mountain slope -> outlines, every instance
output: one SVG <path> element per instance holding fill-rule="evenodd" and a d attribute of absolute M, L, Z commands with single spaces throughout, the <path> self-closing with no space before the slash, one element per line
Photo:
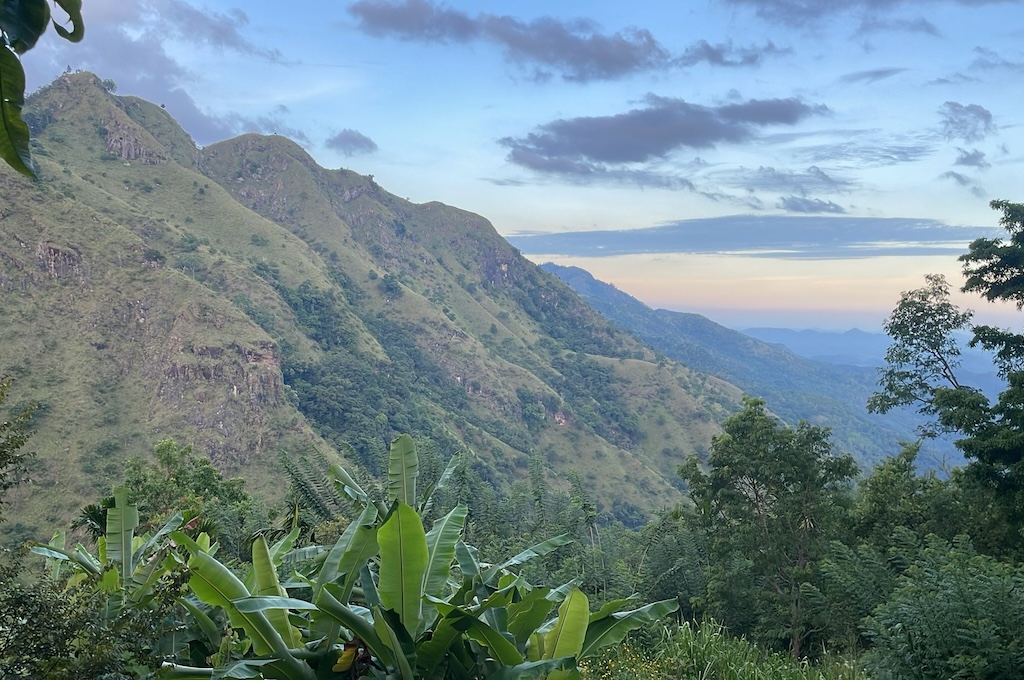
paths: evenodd
<path fill-rule="evenodd" d="M 802 358 L 780 345 L 767 343 L 719 325 L 700 315 L 652 309 L 611 285 L 598 281 L 582 269 L 545 263 L 542 268 L 558 276 L 608 319 L 631 331 L 653 348 L 695 370 L 714 375 L 766 400 L 770 408 L 788 422 L 806 421 L 831 427 L 837 448 L 853 453 L 863 466 L 898 452 L 899 441 L 914 441 L 918 417 L 910 412 L 894 412 L 883 416 L 866 413 L 865 403 L 877 386 L 877 373 L 873 368 L 835 365 Z M 953 451 L 946 443 L 927 443 L 922 458 L 927 464 L 938 465 Z"/>
<path fill-rule="evenodd" d="M 141 99 L 110 95 L 90 73 L 67 74 L 31 97 L 26 109 L 41 178 L 34 181 L 0 170 L 0 315 L 0 374 L 16 378 L 13 405 L 41 402 L 30 447 L 40 456 L 33 480 L 10 494 L 12 520 L 4 529 L 9 536 L 37 538 L 107 491 L 127 456 L 145 454 L 161 436 L 192 442 L 227 473 L 243 475 L 272 501 L 282 495 L 280 457 L 309 456 L 323 467 L 342 453 L 367 476 L 381 473 L 388 440 L 401 431 L 433 443 L 447 455 L 466 447 L 475 472 L 499 488 L 523 483 L 531 457 L 546 463 L 552 484 L 562 486 L 570 469 L 577 469 L 604 513 L 630 521 L 679 499 L 675 469 L 685 456 L 704 452 L 721 419 L 735 408 L 741 392 L 730 384 L 656 357 L 650 350 L 597 315 L 564 284 L 525 260 L 482 217 L 436 203 L 415 205 L 387 193 L 370 176 L 319 167 L 299 146 L 283 137 L 248 135 L 199 150 L 163 109 Z"/>

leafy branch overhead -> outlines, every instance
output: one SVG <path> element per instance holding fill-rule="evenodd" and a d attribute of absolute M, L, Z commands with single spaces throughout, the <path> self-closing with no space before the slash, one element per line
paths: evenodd
<path fill-rule="evenodd" d="M 32 49 L 51 23 L 58 35 L 71 42 L 78 42 L 84 37 L 84 25 L 81 13 L 81 0 L 53 0 L 67 15 L 67 22 L 61 23 L 52 17 L 48 0 L 0 0 L 0 31 L 5 49 L 0 49 L 0 122 L 2 126 L 0 133 L 0 154 L 6 163 L 23 174 L 36 176 L 30 152 L 30 134 L 28 126 L 21 116 L 25 100 L 25 74 L 19 56 Z"/>

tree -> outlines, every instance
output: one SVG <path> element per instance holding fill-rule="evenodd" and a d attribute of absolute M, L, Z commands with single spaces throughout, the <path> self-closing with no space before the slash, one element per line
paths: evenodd
<path fill-rule="evenodd" d="M 870 398 L 868 408 L 882 413 L 896 406 L 917 403 L 922 411 L 935 417 L 938 428 L 961 434 L 956 444 L 970 461 L 964 476 L 981 503 L 1012 528 L 1013 542 L 1002 549 L 1012 551 L 1024 544 L 1024 409 L 1024 335 L 984 325 L 973 328 L 972 346 L 981 346 L 995 353 L 995 365 L 1008 384 L 994 405 L 978 390 L 960 384 L 954 373 L 958 351 L 952 338 L 953 331 L 969 328 L 970 312 L 962 312 L 948 301 L 948 289 L 940 277 L 928 276 L 929 287 L 904 294 L 885 329 L 894 338 L 879 385 L 882 390 Z M 1008 239 L 978 239 L 970 244 L 968 252 L 960 257 L 966 281 L 962 291 L 978 293 L 990 301 L 1008 301 L 1024 309 L 1024 205 L 994 200 L 989 206 L 1002 212 L 1000 223 L 1008 233 Z"/>
<path fill-rule="evenodd" d="M 767 412 L 764 401 L 747 398 L 742 411 L 725 421 L 722 434 L 713 439 L 708 462 L 709 474 L 702 473 L 693 459 L 679 471 L 686 480 L 708 542 L 709 555 L 707 609 L 736 634 L 746 634 L 769 644 L 784 643 L 794 657 L 804 656 L 817 627 L 803 595 L 803 584 L 817 579 L 818 562 L 837 532 L 844 504 L 848 503 L 850 480 L 858 471 L 850 455 L 834 456 L 828 430 L 801 422 L 796 428 L 787 427 Z"/>
<path fill-rule="evenodd" d="M 910 565 L 897 580 L 895 591 L 866 621 L 865 627 L 876 646 L 868 655 L 868 667 L 879 677 L 933 679 L 960 678 L 988 679 L 1019 677 L 1024 666 L 1024 569 L 976 553 L 966 538 L 960 537 L 951 543 L 930 535 L 923 543 L 895 557 Z"/>
<path fill-rule="evenodd" d="M 3 44 L 0 49 L 0 121 L 2 125 L 0 132 L 0 157 L 13 168 L 22 173 L 31 176 L 35 174 L 30 152 L 30 130 L 20 115 L 25 102 L 25 74 L 19 57 L 32 48 L 51 23 L 58 35 L 71 42 L 78 42 L 84 37 L 84 26 L 81 13 L 82 0 L 53 0 L 68 16 L 69 30 L 52 18 L 48 0 L 3 0 L 0 4 L 0 34 Z"/>
<path fill-rule="evenodd" d="M 20 481 L 21 477 L 27 470 L 27 464 L 31 454 L 22 450 L 30 434 L 28 426 L 32 416 L 32 407 L 20 411 L 12 416 L 9 420 L 0 420 L 0 506 L 3 506 L 2 494 Z M 0 408 L 4 404 L 11 386 L 11 381 L 0 381 Z M 4 520 L 0 514 L 0 521 Z"/>
<path fill-rule="evenodd" d="M 971 311 L 960 311 L 949 299 L 949 285 L 942 275 L 927 275 L 925 287 L 902 293 L 899 303 L 883 327 L 893 341 L 886 353 L 886 368 L 882 370 L 879 382 L 881 390 L 868 400 L 868 411 L 875 413 L 885 413 L 894 408 L 904 406 L 917 406 L 921 413 L 931 416 L 938 415 L 937 396 L 952 390 L 967 394 L 974 391 L 961 385 L 956 376 L 961 350 L 953 333 L 970 328 Z M 932 435 L 937 432 L 926 428 L 923 434 Z"/>

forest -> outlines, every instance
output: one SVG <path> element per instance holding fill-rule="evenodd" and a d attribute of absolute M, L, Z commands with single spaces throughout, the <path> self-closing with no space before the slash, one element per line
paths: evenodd
<path fill-rule="evenodd" d="M 331 461 L 308 447 L 278 454 L 277 496 L 253 490 L 242 477 L 229 477 L 188 442 L 164 437 L 120 468 L 109 494 L 91 499 L 66 529 L 0 551 L 0 676 L 14 678 L 359 678 L 844 678 L 1024 678 L 1024 335 L 971 322 L 971 313 L 950 303 L 950 285 L 939 275 L 903 295 L 885 327 L 892 340 L 869 411 L 914 407 L 929 419 L 919 436 L 952 435 L 968 463 L 941 475 L 915 466 L 920 442 L 891 442 L 892 454 L 868 470 L 834 445 L 827 427 L 782 422 L 764 399 L 745 397 L 703 451 L 686 457 L 671 486 L 685 491 L 681 502 L 651 514 L 618 496 L 604 507 L 586 470 L 569 466 L 555 485 L 548 464 L 580 453 L 533 447 L 556 410 L 584 431 L 629 453 L 649 438 L 608 365 L 646 358 L 646 350 L 605 326 L 593 330 L 567 291 L 515 259 L 500 260 L 496 245 L 485 265 L 502 274 L 479 280 L 516 303 L 541 337 L 529 351 L 498 335 L 508 311 L 486 317 L 485 342 L 514 354 L 545 380 L 508 388 L 523 424 L 452 414 L 451 423 L 462 431 L 486 431 L 495 453 L 533 451 L 527 460 L 508 461 L 501 481 L 422 403 L 459 412 L 484 386 L 450 382 L 441 361 L 417 343 L 418 328 L 374 309 L 341 265 L 327 266 L 334 289 L 291 280 L 267 258 L 245 262 L 250 289 L 277 294 L 304 335 L 277 336 L 281 371 L 296 407 L 358 470 Z M 18 59 L 50 25 L 47 2 L 5 3 L 0 23 L 8 49 L 0 49 L 4 161 L 25 175 L 35 175 L 29 127 L 21 117 L 25 78 Z M 231 286 L 226 270 L 227 248 L 191 234 L 171 213 L 163 226 L 146 221 L 137 228 L 178 254 L 169 260 L 157 247 L 138 248 L 148 272 L 170 265 L 189 283 L 233 292 L 232 303 L 262 332 L 276 332 L 274 313 Z M 974 241 L 962 258 L 965 292 L 1024 307 L 1024 204 L 992 201 L 1007 237 Z M 0 501 L 28 484 L 43 465 L 27 449 L 49 404 L 11 399 L 32 367 L 0 380 Z M 992 353 L 1007 388 L 993 401 L 958 378 L 959 331 Z M 378 306 L 417 294 L 407 272 L 365 272 Z M 413 235 L 394 217 L 389 234 L 367 247 L 381 261 L 398 263 Z M 53 22 L 59 36 L 77 42 L 82 36 L 79 0 L 56 0 L 71 18 L 72 30 Z M 159 195 L 162 179 L 129 178 L 126 161 L 123 190 Z M 65 250 L 42 250 L 53 271 L 82 269 Z M 724 391 L 713 393 L 690 425 L 730 406 Z M 92 176 L 75 178 L 83 203 L 103 194 Z M 215 373 L 209 364 L 173 365 L 167 373 Z M 48 200 L 78 202 L 69 186 L 49 189 Z M 271 239 L 252 231 L 244 247 L 265 250 Z M 481 294 L 463 270 L 457 295 Z M 369 336 L 387 362 L 367 363 Z M 250 176 L 272 171 L 247 158 Z M 209 184 L 185 189 L 203 202 Z M 295 233 L 314 242 L 306 224 L 294 223 Z M 102 425 L 116 427 L 119 415 L 107 410 Z M 110 134 L 99 126 L 83 146 Z M 406 208 L 385 196 L 393 215 Z M 121 445 L 107 440 L 102 452 L 115 453 Z M 315 251 L 333 263 L 337 250 Z M 647 479 L 636 486 L 654 496 Z"/>
<path fill-rule="evenodd" d="M 762 399 L 746 398 L 740 411 L 726 420 L 705 461 L 692 458 L 678 470 L 688 501 L 633 529 L 601 512 L 577 473 L 570 474 L 568 493 L 550 486 L 539 458 L 532 458 L 524 479 L 504 492 L 486 482 L 450 443 L 404 435 L 394 439 L 377 475 L 358 480 L 339 464 L 320 470 L 318 458 L 288 457 L 281 461 L 291 490 L 283 504 L 268 505 L 185 445 L 168 438 L 156 444 L 152 460 L 131 460 L 111 495 L 85 507 L 66 533 L 5 553 L 0 585 L 0 663 L 5 677 L 328 678 L 354 677 L 745 678 L 1019 678 L 1024 667 L 1024 483 L 1021 450 L 1024 336 L 986 326 L 971 327 L 971 314 L 952 305 L 946 280 L 931 275 L 922 288 L 905 293 L 885 326 L 893 342 L 869 409 L 883 411 L 912 404 L 933 418 L 923 437 L 952 432 L 969 463 L 942 476 L 915 468 L 918 444 L 906 443 L 871 470 L 860 471 L 852 458 L 835 450 L 826 427 L 783 424 Z M 962 257 L 966 290 L 990 300 L 1024 301 L 1020 255 L 1024 233 L 1024 205 L 995 200 L 1008 239 L 976 240 Z M 957 379 L 956 332 L 971 328 L 975 343 L 992 350 L 1008 387 L 994 403 Z M 32 470 L 23 446 L 31 435 L 31 406 L 0 424 L 0 484 L 7 491 Z"/>

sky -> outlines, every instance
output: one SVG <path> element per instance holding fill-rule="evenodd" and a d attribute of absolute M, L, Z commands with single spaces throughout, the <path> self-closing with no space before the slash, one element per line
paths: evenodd
<path fill-rule="evenodd" d="M 904 290 L 921 287 L 925 273 L 944 273 L 957 288 L 961 279 L 956 259 L 969 241 L 998 225 L 989 200 L 1023 201 L 1024 133 L 1020 83 L 1024 75 L 1024 0 L 707 0 L 700 2 L 571 0 L 551 1 L 307 0 L 303 2 L 162 0 L 85 0 L 86 40 L 71 46 L 51 33 L 23 58 L 31 91 L 71 67 L 116 81 L 119 94 L 137 95 L 165 106 L 202 147 L 247 131 L 286 135 L 302 145 L 321 165 L 374 175 L 381 187 L 415 202 L 440 201 L 484 215 L 531 259 L 579 266 L 653 306 L 699 312 L 728 325 L 878 329 Z M 994 309 L 974 298 L 957 298 L 989 323 L 1017 324 L 1016 310 Z M 634 247 L 597 252 L 590 246 L 606 231 L 636 235 Z M 640 237 L 669 230 L 672 242 Z"/>

